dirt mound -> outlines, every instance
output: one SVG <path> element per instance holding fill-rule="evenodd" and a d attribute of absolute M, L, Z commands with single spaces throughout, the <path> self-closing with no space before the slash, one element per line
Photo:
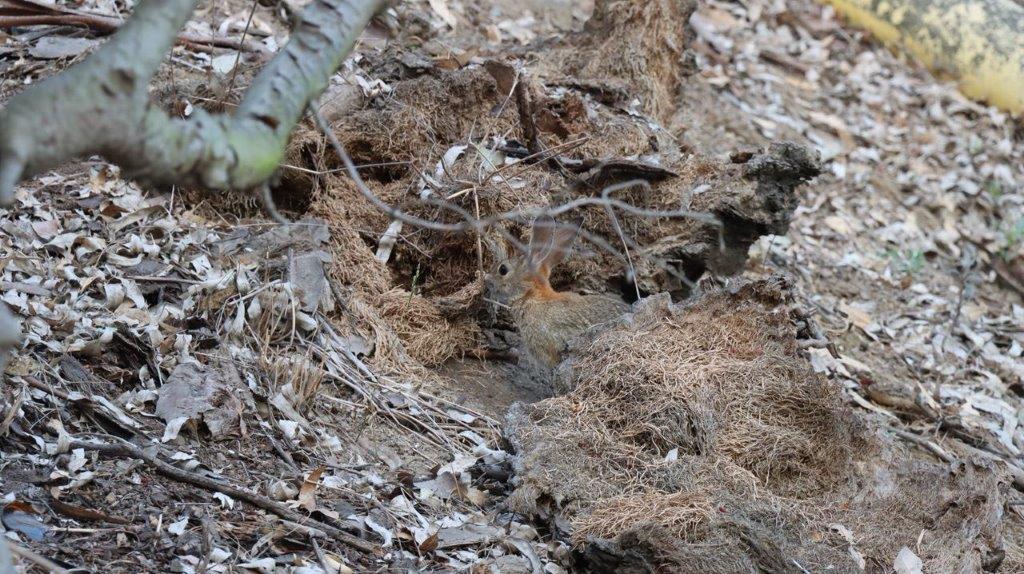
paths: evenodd
<path fill-rule="evenodd" d="M 604 564 L 607 571 L 641 565 L 687 572 L 790 571 L 860 571 L 859 561 L 886 568 L 903 545 L 915 549 L 929 571 L 977 571 L 984 562 L 1000 555 L 1004 476 L 972 465 L 956 468 L 918 459 L 871 428 L 843 405 L 839 388 L 816 376 L 801 354 L 791 321 L 784 282 L 775 279 L 747 284 L 731 292 L 711 292 L 689 306 L 671 305 L 666 296 L 644 300 L 634 315 L 580 347 L 556 374 L 564 395 L 510 412 L 507 435 L 518 452 L 516 487 L 508 502 L 515 511 L 551 519 L 572 539 L 589 565 Z"/>
<path fill-rule="evenodd" d="M 421 201 L 425 194 L 480 217 L 601 198 L 609 185 L 639 178 L 650 181 L 608 194 L 611 199 L 631 205 L 635 211 L 617 209 L 613 220 L 603 205 L 585 202 L 566 216 L 582 218 L 585 229 L 606 241 L 604 248 L 594 243 L 555 272 L 555 286 L 572 285 L 586 291 L 635 291 L 632 280 L 642 295 L 666 290 L 681 298 L 706 269 L 729 275 L 741 269 L 750 245 L 764 233 L 784 233 L 797 202 L 796 188 L 818 173 L 818 159 L 804 147 L 782 143 L 731 159 L 686 155 L 656 123 L 642 116 L 627 115 L 576 90 L 531 84 L 536 119 L 548 146 L 568 161 L 589 162 L 587 172 L 557 170 L 540 163 L 514 162 L 515 136 L 521 127 L 513 98 L 501 88 L 501 78 L 483 64 L 452 71 L 436 69 L 422 76 L 398 81 L 389 97 L 364 103 L 364 108 L 338 121 L 333 127 L 358 162 L 369 164 L 364 174 L 370 190 L 385 201 L 422 218 L 458 222 L 458 214 Z M 383 264 L 374 253 L 391 220 L 361 195 L 346 175 L 329 172 L 339 167 L 330 154 L 295 151 L 320 147 L 315 134 L 296 138 L 291 155 L 319 158 L 311 168 L 327 172 L 307 187 L 315 190 L 308 211 L 337 229 L 334 240 L 338 279 L 371 302 L 398 288 L 412 294 L 403 297 L 426 321 L 405 321 L 394 330 L 408 349 L 431 349 L 429 353 L 410 352 L 432 365 L 470 350 L 480 340 L 465 323 L 473 310 L 464 306 L 461 316 L 447 317 L 464 328 L 439 320 L 438 300 L 473 288 L 490 255 L 475 234 L 453 234 L 421 229 L 403 231 Z M 509 222 L 505 229 L 521 236 L 526 229 L 522 222 Z M 679 217 L 650 217 L 649 212 L 677 212 Z M 457 112 L 449 109 L 452 100 L 461 102 Z M 439 349 L 434 345 L 437 338 L 447 341 Z M 624 258 L 622 246 L 636 256 Z M 401 314 L 384 312 L 397 320 Z"/>
<path fill-rule="evenodd" d="M 607 101 L 627 107 L 634 105 L 634 97 L 643 112 L 663 121 L 675 108 L 676 95 L 682 78 L 695 67 L 687 64 L 687 49 L 693 36 L 688 20 L 698 4 L 692 1 L 658 0 L 649 2 L 595 2 L 594 13 L 581 33 L 570 36 L 555 46 L 546 45 L 544 49 L 553 53 L 546 58 L 550 66 L 544 74 L 553 81 L 565 81 Z"/>

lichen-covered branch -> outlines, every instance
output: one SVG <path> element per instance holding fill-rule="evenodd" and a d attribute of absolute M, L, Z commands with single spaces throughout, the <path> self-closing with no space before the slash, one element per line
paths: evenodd
<path fill-rule="evenodd" d="M 80 64 L 17 95 L 0 114 L 0 204 L 9 204 L 17 181 L 77 157 L 98 154 L 123 167 L 128 175 L 151 183 L 197 184 L 214 189 L 249 189 L 268 179 L 278 167 L 289 135 L 309 102 L 321 93 L 371 17 L 384 5 L 383 0 L 315 0 L 304 10 L 287 46 L 270 62 L 253 83 L 234 115 L 212 115 L 199 110 L 189 119 L 172 118 L 148 102 L 147 85 L 195 6 L 195 0 L 148 0 L 139 4 L 131 20 L 109 41 Z"/>
<path fill-rule="evenodd" d="M 196 5 L 196 0 L 145 0 L 139 4 L 130 20 L 109 41 L 77 65 L 18 94 L 0 112 L 0 206 L 13 202 L 15 184 L 25 178 L 75 158 L 97 154 L 122 167 L 128 176 L 153 184 L 196 184 L 214 189 L 251 189 L 268 180 L 279 166 L 289 135 L 311 100 L 320 94 L 355 43 L 362 29 L 384 4 L 384 0 L 314 0 L 303 11 L 287 46 L 261 71 L 234 114 L 213 115 L 200 110 L 187 119 L 173 118 L 148 101 L 148 84 Z M 0 360 L 5 346 L 17 340 L 17 331 L 6 308 L 0 308 Z"/>

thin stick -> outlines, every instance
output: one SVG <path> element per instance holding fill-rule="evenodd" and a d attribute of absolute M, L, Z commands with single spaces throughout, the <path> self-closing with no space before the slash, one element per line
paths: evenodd
<path fill-rule="evenodd" d="M 303 515 L 298 512 L 270 499 L 245 489 L 186 471 L 161 460 L 154 454 L 148 452 L 133 444 L 115 437 L 111 437 L 117 444 L 91 442 L 76 440 L 71 441 L 71 448 L 81 448 L 112 456 L 128 457 L 142 460 L 160 474 L 170 479 L 189 484 L 214 492 L 219 492 L 251 504 L 287 520 L 321 530 L 343 543 L 366 553 L 375 554 L 380 550 L 377 545 L 369 541 L 356 537 L 333 526 Z"/>
<path fill-rule="evenodd" d="M 925 447 L 946 463 L 952 462 L 956 459 L 934 442 L 914 433 L 895 428 L 888 425 L 886 428 L 898 436 L 903 439 Z"/>
<path fill-rule="evenodd" d="M 327 559 L 323 551 L 320 547 L 316 539 L 316 537 L 311 535 L 310 540 L 320 563 L 322 567 L 326 573 L 330 574 L 333 569 L 329 565 Z"/>
<path fill-rule="evenodd" d="M 234 87 L 238 71 L 239 64 L 241 60 L 241 49 L 236 54 L 232 69 L 232 73 L 229 82 L 228 87 L 222 95 L 219 104 L 230 94 Z M 244 43 L 249 31 L 258 4 L 257 0 L 253 0 L 244 29 L 243 30 L 240 42 Z M 268 190 L 265 195 L 270 195 Z M 265 189 L 269 190 L 269 185 Z M 271 205 L 273 204 L 271 199 Z"/>
<path fill-rule="evenodd" d="M 9 29 L 17 27 L 44 25 L 65 25 L 85 27 L 98 34 L 104 35 L 113 33 L 123 25 L 121 21 L 111 18 L 88 14 L 76 13 L 63 13 L 59 14 L 45 14 L 21 16 L 0 16 L 0 29 Z M 208 51 L 213 48 L 223 48 L 248 51 L 258 51 L 254 44 L 244 42 L 235 38 L 215 36 L 203 36 L 186 33 L 182 33 L 177 36 L 177 43 L 197 51 Z"/>
<path fill-rule="evenodd" d="M 52 561 L 30 550 L 17 545 L 10 541 L 7 541 L 7 546 L 12 554 L 21 558 L 27 560 L 44 569 L 52 574 L 69 574 L 69 571 L 58 565 Z"/>

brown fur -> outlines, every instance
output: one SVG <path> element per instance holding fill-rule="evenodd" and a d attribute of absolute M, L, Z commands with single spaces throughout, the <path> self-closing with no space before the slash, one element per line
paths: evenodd
<path fill-rule="evenodd" d="M 549 218 L 534 223 L 528 254 L 510 260 L 502 249 L 495 247 L 496 264 L 486 279 L 489 296 L 499 303 L 509 307 L 525 347 L 532 357 L 545 366 L 554 367 L 571 340 L 596 325 L 606 323 L 629 311 L 629 305 L 617 298 L 601 294 L 591 295 L 554 291 L 549 282 L 550 270 L 567 256 L 579 227 L 559 227 Z"/>

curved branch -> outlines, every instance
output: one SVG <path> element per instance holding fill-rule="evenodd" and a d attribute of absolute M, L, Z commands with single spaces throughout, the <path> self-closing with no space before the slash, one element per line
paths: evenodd
<path fill-rule="evenodd" d="M 16 182 L 76 157 L 99 154 L 122 167 L 128 175 L 148 183 L 196 184 L 215 189 L 249 189 L 271 178 L 282 159 L 288 137 L 309 102 L 326 88 L 329 78 L 342 63 L 371 17 L 384 5 L 384 0 L 315 0 L 303 10 L 288 45 L 260 72 L 234 115 L 211 115 L 200 110 L 187 120 L 172 118 L 148 102 L 147 85 L 194 8 L 195 0 L 147 0 L 140 3 L 129 22 L 105 44 L 79 64 L 13 97 L 0 115 L 0 204 L 11 203 Z"/>
<path fill-rule="evenodd" d="M 13 198 L 13 187 L 20 179 L 58 165 L 71 158 L 96 153 L 114 156 L 119 143 L 139 140 L 138 129 L 147 108 L 147 85 L 174 41 L 177 31 L 185 24 L 195 5 L 195 0 L 150 0 L 140 4 L 129 22 L 107 42 L 79 64 L 28 89 L 11 99 L 0 115 L 0 204 L 8 204 Z"/>

